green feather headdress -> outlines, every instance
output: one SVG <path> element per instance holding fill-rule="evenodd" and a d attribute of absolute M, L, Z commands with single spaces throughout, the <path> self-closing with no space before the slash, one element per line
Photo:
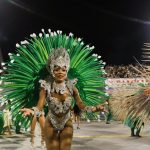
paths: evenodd
<path fill-rule="evenodd" d="M 53 49 L 60 48 L 60 47 L 64 48 L 68 51 L 70 58 L 70 68 L 68 74 L 68 78 L 71 79 L 77 78 L 78 80 L 76 86 L 80 93 L 81 98 L 86 105 L 96 105 L 104 102 L 107 96 L 104 89 L 105 85 L 105 78 L 102 77 L 105 72 L 103 68 L 105 64 L 100 58 L 100 57 L 95 54 L 91 55 L 94 48 L 93 46 L 85 45 L 82 39 L 74 37 L 74 36 L 71 32 L 68 36 L 60 31 L 53 32 L 49 29 L 49 33 L 45 33 L 44 29 L 42 29 L 43 34 L 41 32 L 38 37 L 34 34 L 30 34 L 31 38 L 21 42 L 21 44 L 16 44 L 16 54 L 10 54 L 10 61 L 6 62 L 4 68 L 4 75 L 0 78 L 3 82 L 2 89 L 3 87 L 3 92 L 2 92 L 4 99 L 10 99 L 11 103 L 10 107 L 11 107 L 13 118 L 20 118 L 20 122 L 26 126 L 29 122 L 30 118 L 23 118 L 21 113 L 19 113 L 20 117 L 18 117 L 18 112 L 20 108 L 27 107 L 32 107 L 36 105 L 38 100 L 39 86 L 39 80 L 46 78 L 49 74 L 46 68 L 46 64 L 47 60 Z"/>

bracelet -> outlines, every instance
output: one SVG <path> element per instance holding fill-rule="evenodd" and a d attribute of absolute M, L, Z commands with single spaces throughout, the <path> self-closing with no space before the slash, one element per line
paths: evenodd
<path fill-rule="evenodd" d="M 32 107 L 32 109 L 34 112 L 33 117 L 34 115 L 39 118 L 43 113 L 44 115 L 44 112 L 39 110 L 37 107 Z"/>

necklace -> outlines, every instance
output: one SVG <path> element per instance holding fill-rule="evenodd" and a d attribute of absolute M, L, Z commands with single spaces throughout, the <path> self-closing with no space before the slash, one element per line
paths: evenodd
<path fill-rule="evenodd" d="M 65 82 L 61 83 L 56 83 L 54 80 L 53 87 L 53 92 L 56 91 L 56 93 L 64 94 L 64 93 L 66 90 L 66 86 Z"/>

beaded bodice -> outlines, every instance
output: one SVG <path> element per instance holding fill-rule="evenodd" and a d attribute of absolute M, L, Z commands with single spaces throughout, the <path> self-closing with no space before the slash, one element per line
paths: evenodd
<path fill-rule="evenodd" d="M 49 118 L 55 130 L 62 130 L 64 127 L 67 121 L 70 119 L 71 115 L 71 110 L 70 112 L 71 104 L 71 95 L 73 94 L 74 80 L 71 82 L 64 82 L 65 86 L 59 88 L 54 88 L 54 83 L 52 89 L 51 83 L 49 83 L 44 80 L 40 80 L 41 86 L 42 87 L 47 91 L 47 100 L 49 108 L 48 118 Z M 66 93 L 68 89 L 70 93 L 68 95 L 63 101 L 51 95 L 55 92 L 58 93 L 61 95 L 65 94 L 65 91 Z"/>
<path fill-rule="evenodd" d="M 57 99 L 58 98 L 52 97 L 47 97 L 47 101 L 49 106 L 49 109 L 56 114 L 65 114 L 70 110 L 71 104 L 71 98 L 69 97 L 65 99 L 66 100 L 62 102 Z"/>
<path fill-rule="evenodd" d="M 41 83 L 41 87 L 43 87 L 47 92 L 47 100 L 49 107 L 49 111 L 50 109 L 53 113 L 58 114 L 64 114 L 68 112 L 71 106 L 71 96 L 73 93 L 73 89 L 74 83 L 73 81 L 65 82 L 66 87 L 66 91 L 68 89 L 70 93 L 69 93 L 70 95 L 63 101 L 61 101 L 57 98 L 53 96 L 52 97 L 52 93 L 56 91 L 57 93 L 57 89 L 54 89 L 54 85 L 52 89 L 51 83 L 47 82 L 44 80 L 40 80 L 39 82 Z M 64 93 L 59 93 L 62 94 Z"/>

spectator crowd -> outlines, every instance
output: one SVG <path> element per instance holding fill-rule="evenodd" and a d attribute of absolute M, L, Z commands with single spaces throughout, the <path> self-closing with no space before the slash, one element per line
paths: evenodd
<path fill-rule="evenodd" d="M 104 76 L 107 78 L 134 78 L 145 77 L 145 73 L 149 71 L 147 68 L 147 66 L 141 65 L 136 64 L 138 65 L 136 65 L 130 64 L 128 65 L 118 65 L 120 66 L 114 65 L 115 66 L 107 65 L 105 68 L 105 70 L 107 74 Z"/>

